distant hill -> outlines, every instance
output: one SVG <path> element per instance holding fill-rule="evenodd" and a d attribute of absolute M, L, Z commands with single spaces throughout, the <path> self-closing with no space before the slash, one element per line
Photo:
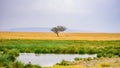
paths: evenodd
<path fill-rule="evenodd" d="M 50 32 L 50 28 L 46 28 L 34 27 L 30 27 L 28 28 L 16 28 L 10 29 L 10 31 L 17 32 Z"/>
<path fill-rule="evenodd" d="M 51 29 L 52 28 L 44 27 L 28 27 L 24 28 L 14 28 L 9 30 L 9 31 L 14 32 L 51 32 L 50 28 Z M 68 29 L 64 32 L 89 32 L 85 30 L 72 29 L 66 28 Z"/>

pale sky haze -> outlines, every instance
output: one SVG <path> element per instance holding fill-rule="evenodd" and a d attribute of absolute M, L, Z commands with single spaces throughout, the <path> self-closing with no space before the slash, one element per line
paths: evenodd
<path fill-rule="evenodd" d="M 67 27 L 67 28 L 80 30 L 84 30 L 94 32 L 105 32 L 116 33 L 120 33 L 120 0 L 0 0 L 0 31 L 8 31 L 11 29 L 16 28 L 20 28 L 43 27 L 50 27 L 50 28 L 58 25 L 62 25 Z"/>

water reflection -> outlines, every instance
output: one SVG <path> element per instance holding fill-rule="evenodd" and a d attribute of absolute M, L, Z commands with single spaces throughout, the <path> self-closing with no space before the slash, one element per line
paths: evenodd
<path fill-rule="evenodd" d="M 16 60 L 23 62 L 24 64 L 28 64 L 30 61 L 32 64 L 36 64 L 42 66 L 52 66 L 57 63 L 61 62 L 63 59 L 69 61 L 74 61 L 74 58 L 78 57 L 81 58 L 90 58 L 88 57 L 93 58 L 97 57 L 97 54 L 87 55 L 89 54 L 82 54 L 84 55 L 76 54 L 41 54 L 27 53 L 20 53 L 20 56 L 16 58 L 18 59 Z"/>

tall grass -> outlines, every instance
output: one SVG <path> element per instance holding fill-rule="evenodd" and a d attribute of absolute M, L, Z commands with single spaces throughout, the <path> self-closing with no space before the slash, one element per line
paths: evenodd
<path fill-rule="evenodd" d="M 98 54 L 98 57 L 107 57 L 112 58 L 110 57 L 119 56 L 120 58 L 120 40 L 104 41 L 94 41 L 78 40 L 28 40 L 12 39 L 0 39 L 0 67 L 11 68 L 31 68 L 29 67 L 34 68 L 41 68 L 40 66 L 28 64 L 26 65 L 22 64 L 21 62 L 15 61 L 17 56 L 19 56 L 19 53 L 25 53 L 23 52 L 32 53 L 54 53 L 61 54 L 59 53 L 66 54 L 86 54 L 84 53 L 91 54 Z M 57 68 L 57 66 L 53 66 L 56 68 Z M 71 66 L 70 68 L 72 68 Z"/>
<path fill-rule="evenodd" d="M 78 40 L 28 40 L 12 39 L 0 39 L 0 50 L 4 52 L 5 52 L 10 49 L 15 49 L 21 52 L 22 53 L 26 52 L 29 53 L 54 53 L 61 54 L 59 53 L 67 54 L 65 53 L 74 54 L 86 54 L 84 53 L 93 54 L 98 54 L 98 57 L 109 57 L 116 56 L 114 55 L 120 56 L 120 40 L 104 41 L 94 41 Z"/>

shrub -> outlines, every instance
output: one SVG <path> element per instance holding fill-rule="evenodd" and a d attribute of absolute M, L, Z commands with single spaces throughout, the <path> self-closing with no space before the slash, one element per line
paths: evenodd
<path fill-rule="evenodd" d="M 32 64 L 28 63 L 30 64 L 27 64 L 23 67 L 26 68 L 32 68 Z"/>
<path fill-rule="evenodd" d="M 37 65 L 32 65 L 32 68 L 43 68 L 41 66 Z"/>
<path fill-rule="evenodd" d="M 92 60 L 92 58 L 88 57 L 90 58 L 87 58 L 88 61 Z"/>
<path fill-rule="evenodd" d="M 85 49 L 80 49 L 79 52 L 79 54 L 85 54 L 85 52 L 86 54 Z"/>
<path fill-rule="evenodd" d="M 2 50 L 4 55 L 5 54 L 9 51 L 8 50 L 7 48 L 3 48 Z"/>
<path fill-rule="evenodd" d="M 67 66 L 65 65 L 70 65 L 68 61 L 62 60 L 61 63 L 57 63 L 57 65 L 62 65 Z"/>
<path fill-rule="evenodd" d="M 12 55 L 9 55 L 7 58 L 7 60 L 14 62 L 16 59 L 16 57 Z"/>
<path fill-rule="evenodd" d="M 107 57 L 112 58 L 113 54 L 107 54 Z"/>
<path fill-rule="evenodd" d="M 6 58 L 8 58 L 8 55 L 0 55 L 0 65 L 3 66 L 7 65 L 10 61 Z"/>
<path fill-rule="evenodd" d="M 92 48 L 88 50 L 88 54 L 96 54 L 98 52 L 96 48 Z"/>
<path fill-rule="evenodd" d="M 73 59 L 76 61 L 78 61 L 83 59 L 84 58 L 79 58 L 77 57 Z"/>
<path fill-rule="evenodd" d="M 23 67 L 26 68 L 43 68 L 41 66 L 37 65 L 33 65 L 29 63 L 30 64 L 27 64 Z"/>
<path fill-rule="evenodd" d="M 120 53 L 118 55 L 120 58 Z"/>
<path fill-rule="evenodd" d="M 38 54 L 42 52 L 41 51 L 40 49 L 36 49 L 38 50 L 34 50 L 36 51 L 34 52 Z"/>
<path fill-rule="evenodd" d="M 24 64 L 20 62 L 17 61 L 13 63 L 13 68 L 24 68 Z"/>
<path fill-rule="evenodd" d="M 9 50 L 7 54 L 10 55 L 15 56 L 15 57 L 19 56 L 19 51 L 16 49 L 11 49 L 13 50 Z"/>
<path fill-rule="evenodd" d="M 99 58 L 103 56 L 102 53 L 98 53 L 97 56 Z"/>
<path fill-rule="evenodd" d="M 30 48 L 26 48 L 24 52 L 29 53 L 31 53 L 31 49 Z"/>
<path fill-rule="evenodd" d="M 77 57 L 73 59 L 76 61 L 79 61 L 81 59 Z"/>

